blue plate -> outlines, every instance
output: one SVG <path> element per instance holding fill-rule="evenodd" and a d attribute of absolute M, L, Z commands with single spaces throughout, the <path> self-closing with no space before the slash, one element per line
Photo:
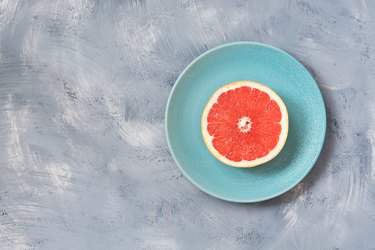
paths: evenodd
<path fill-rule="evenodd" d="M 217 47 L 206 52 L 193 61 L 181 74 L 174 85 L 169 98 L 166 110 L 166 132 L 168 144 L 173 157 L 183 174 L 196 186 L 208 194 L 227 201 L 248 203 L 266 200 L 280 195 L 289 190 L 301 181 L 313 167 L 321 151 L 324 141 L 326 129 L 326 116 L 324 102 L 318 86 L 305 67 L 292 56 L 281 50 L 264 44 L 249 42 L 236 42 Z M 265 84 L 278 93 L 287 106 L 289 117 L 289 132 L 287 141 L 283 149 L 278 156 L 268 163 L 249 169 L 240 169 L 228 166 L 220 162 L 209 152 L 204 143 L 201 133 L 201 116 L 204 108 L 211 95 L 221 86 L 238 80 L 251 80 Z"/>

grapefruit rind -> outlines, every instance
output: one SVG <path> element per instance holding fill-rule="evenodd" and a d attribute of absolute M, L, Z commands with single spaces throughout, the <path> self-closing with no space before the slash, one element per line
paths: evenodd
<path fill-rule="evenodd" d="M 287 108 L 282 100 L 273 90 L 266 86 L 257 82 L 247 80 L 243 80 L 230 83 L 220 88 L 212 95 L 205 108 L 202 115 L 201 126 L 202 134 L 204 142 L 209 151 L 213 154 L 215 158 L 227 165 L 239 168 L 248 168 L 255 167 L 270 161 L 278 155 L 284 146 L 288 135 L 288 130 L 289 124 Z M 281 127 L 281 132 L 279 136 L 279 140 L 277 144 L 266 156 L 249 161 L 243 160 L 238 162 L 227 159 L 227 158 L 219 153 L 214 147 L 212 143 L 213 137 L 209 134 L 207 130 L 208 122 L 207 120 L 208 114 L 212 107 L 217 101 L 218 98 L 222 93 L 245 86 L 258 89 L 265 92 L 269 95 L 270 99 L 275 101 L 279 105 L 282 116 L 280 123 Z"/>

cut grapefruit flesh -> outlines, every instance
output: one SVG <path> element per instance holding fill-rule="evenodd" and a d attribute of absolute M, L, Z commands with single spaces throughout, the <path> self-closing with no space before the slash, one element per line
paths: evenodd
<path fill-rule="evenodd" d="M 226 164 L 231 166 L 244 168 L 249 167 L 254 167 L 272 160 L 282 149 L 286 141 L 288 133 L 288 113 L 285 105 L 281 98 L 271 89 L 259 83 L 245 80 L 231 83 L 220 88 L 212 95 L 205 108 L 202 115 L 202 135 L 205 143 L 208 149 L 217 159 Z"/>

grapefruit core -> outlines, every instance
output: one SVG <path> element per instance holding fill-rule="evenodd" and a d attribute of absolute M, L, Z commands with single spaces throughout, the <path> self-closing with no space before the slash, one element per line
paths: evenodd
<path fill-rule="evenodd" d="M 212 95 L 205 108 L 202 115 L 202 135 L 205 143 L 209 151 L 220 161 L 230 166 L 243 168 L 254 167 L 272 160 L 282 149 L 286 141 L 288 133 L 288 113 L 285 105 L 281 98 L 271 89 L 259 83 L 245 80 L 231 83 L 220 88 Z"/>

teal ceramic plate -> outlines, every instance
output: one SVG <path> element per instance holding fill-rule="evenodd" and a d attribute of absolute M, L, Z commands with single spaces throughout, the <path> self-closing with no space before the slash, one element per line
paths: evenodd
<path fill-rule="evenodd" d="M 168 144 L 173 157 L 186 178 L 203 191 L 211 195 L 224 200 L 235 202 L 254 202 L 266 200 L 280 195 L 289 190 L 301 181 L 311 169 L 315 163 L 323 146 L 326 128 L 326 116 L 324 102 L 318 86 L 305 67 L 292 56 L 281 50 L 264 44 L 249 42 L 236 42 L 217 47 L 206 52 L 193 61 L 181 74 L 174 85 L 167 104 L 166 113 L 166 132 Z M 204 144 L 201 133 L 201 117 L 204 107 L 211 96 L 219 87 L 232 82 L 246 79 L 262 83 L 274 90 L 283 100 L 287 106 L 289 117 L 289 132 L 287 141 L 283 149 L 278 156 L 268 163 L 249 169 L 240 169 L 228 166 L 218 161 L 208 150 Z"/>

